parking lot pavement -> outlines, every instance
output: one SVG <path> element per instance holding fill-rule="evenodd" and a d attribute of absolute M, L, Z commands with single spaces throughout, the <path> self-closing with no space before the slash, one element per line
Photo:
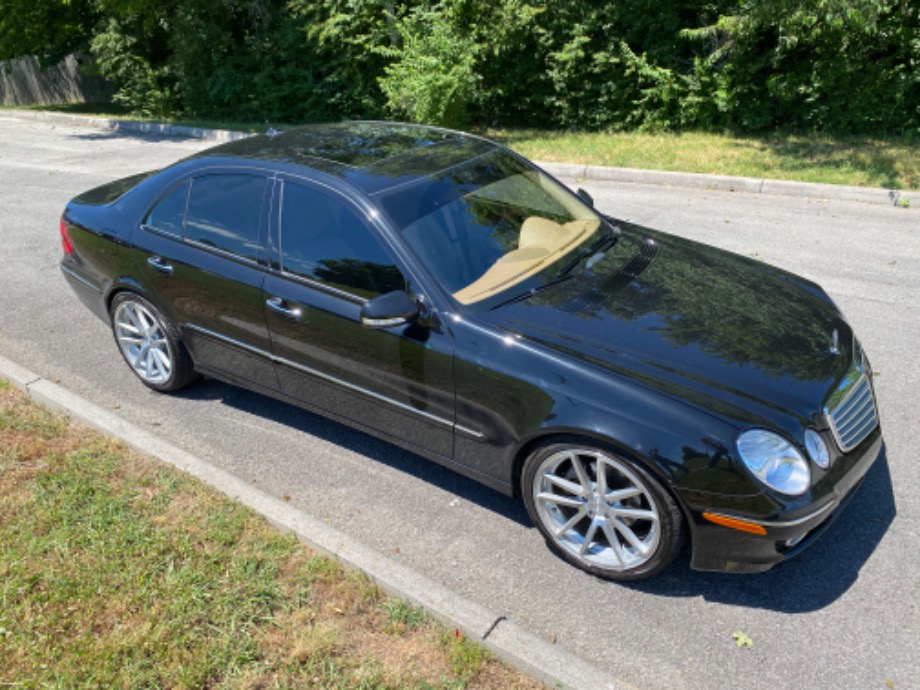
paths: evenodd
<path fill-rule="evenodd" d="M 0 354 L 212 464 L 483 607 L 634 686 L 646 688 L 772 687 L 903 688 L 920 686 L 915 647 L 920 596 L 920 550 L 916 549 L 920 496 L 913 450 L 920 441 L 913 393 L 920 389 L 920 372 L 915 364 L 920 332 L 920 211 L 864 203 L 573 180 L 590 190 L 600 208 L 619 217 L 697 239 L 779 265 L 821 283 L 844 310 L 862 340 L 879 375 L 876 380 L 887 449 L 844 514 L 818 544 L 797 559 L 760 576 L 734 576 L 693 573 L 683 561 L 652 582 L 626 586 L 597 581 L 553 558 L 517 503 L 385 443 L 284 404 L 210 381 L 175 396 L 156 395 L 141 386 L 122 364 L 106 326 L 89 315 L 59 276 L 58 219 L 66 199 L 98 183 L 166 164 L 208 145 L 204 142 L 122 134 L 0 117 L 0 225 L 4 257 L 0 279 Z M 731 635 L 739 631 L 752 638 L 754 647 L 738 647 Z"/>

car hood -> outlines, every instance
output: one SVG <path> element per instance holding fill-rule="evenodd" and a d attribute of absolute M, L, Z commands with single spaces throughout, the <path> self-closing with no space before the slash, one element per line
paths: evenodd
<path fill-rule="evenodd" d="M 853 358 L 853 333 L 826 294 L 815 284 L 777 268 L 701 244 L 624 222 L 621 240 L 605 256 L 582 274 L 491 310 L 483 315 L 491 326 L 515 334 L 589 366 L 622 376 L 703 409 L 738 426 L 774 426 L 798 437 L 848 370 Z"/>

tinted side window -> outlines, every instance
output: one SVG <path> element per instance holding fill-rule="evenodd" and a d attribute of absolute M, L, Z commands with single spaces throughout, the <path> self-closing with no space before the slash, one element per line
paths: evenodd
<path fill-rule="evenodd" d="M 186 238 L 251 259 L 257 259 L 259 246 L 259 221 L 266 182 L 265 178 L 243 174 L 223 174 L 199 177 L 192 181 L 186 221 Z"/>
<path fill-rule="evenodd" d="M 404 278 L 369 227 L 353 208 L 334 195 L 287 182 L 284 186 L 281 219 L 281 239 L 282 267 L 284 271 L 314 280 L 361 297 L 368 298 L 405 288 Z"/>
<path fill-rule="evenodd" d="M 183 221 L 186 209 L 189 183 L 185 182 L 162 198 L 150 212 L 145 220 L 144 224 L 161 231 L 179 236 L 183 235 Z"/>

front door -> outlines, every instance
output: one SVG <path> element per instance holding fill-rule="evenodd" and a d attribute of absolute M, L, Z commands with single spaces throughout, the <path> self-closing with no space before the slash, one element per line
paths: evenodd
<path fill-rule="evenodd" d="M 319 185 L 288 181 L 282 183 L 277 208 L 279 270 L 269 274 L 265 283 L 266 312 L 282 392 L 308 405 L 388 437 L 399 444 L 450 459 L 453 453 L 454 398 L 452 372 L 453 345 L 451 335 L 414 325 L 374 331 L 360 325 L 359 311 L 366 300 L 387 292 L 406 289 L 406 279 L 363 212 L 338 192 Z"/>

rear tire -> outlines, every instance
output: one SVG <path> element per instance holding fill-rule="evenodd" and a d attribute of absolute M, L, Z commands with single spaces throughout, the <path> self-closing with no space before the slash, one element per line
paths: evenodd
<path fill-rule="evenodd" d="M 543 446 L 533 452 L 524 464 L 522 479 L 523 498 L 529 515 L 555 553 L 582 570 L 608 580 L 633 581 L 652 577 L 669 565 L 679 552 L 684 540 L 684 521 L 679 506 L 659 482 L 636 463 L 606 449 L 574 441 Z"/>
<path fill-rule="evenodd" d="M 177 329 L 148 301 L 135 293 L 124 292 L 117 295 L 111 304 L 110 313 L 113 334 L 125 361 L 138 378 L 148 387 L 159 392 L 171 392 L 184 387 L 195 378 L 190 356 L 182 343 Z"/>

